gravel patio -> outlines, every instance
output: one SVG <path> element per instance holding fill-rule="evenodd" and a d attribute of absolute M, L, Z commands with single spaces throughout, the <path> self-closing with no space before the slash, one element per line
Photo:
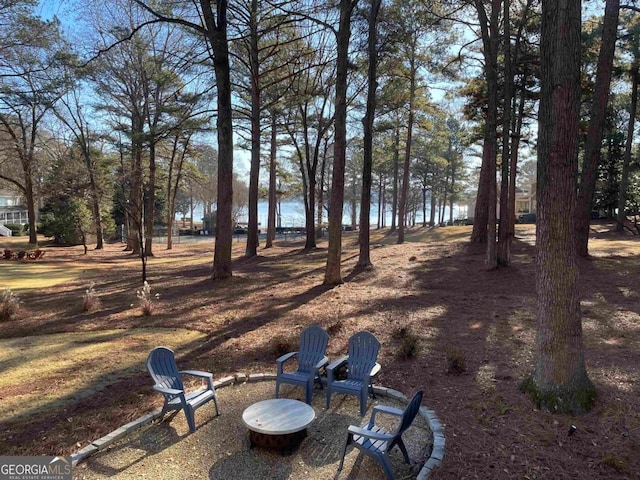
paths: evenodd
<path fill-rule="evenodd" d="M 388 396 L 379 396 L 369 401 L 368 410 L 364 418 L 358 416 L 358 400 L 353 396 L 333 395 L 329 411 L 324 409 L 324 391 L 315 390 L 312 405 L 316 413 L 316 419 L 308 429 L 308 435 L 294 452 L 286 454 L 257 447 L 249 449 L 248 431 L 242 422 L 242 412 L 252 403 L 274 397 L 274 381 L 263 381 L 238 384 L 217 389 L 221 415 L 217 416 L 212 402 L 196 411 L 196 432 L 190 435 L 183 412 L 166 415 L 163 422 L 154 421 L 81 462 L 74 468 L 74 479 L 133 478 L 176 479 L 270 479 L 274 480 L 297 479 L 384 479 L 384 473 L 377 463 L 350 446 L 342 472 L 336 471 L 349 424 L 361 425 L 368 419 L 373 405 L 382 404 L 404 409 L 405 403 Z M 399 450 L 394 448 L 391 455 L 394 472 L 398 480 L 414 480 L 431 452 L 432 433 L 424 418 L 418 414 L 412 426 L 403 436 L 411 459 L 411 465 L 405 464 Z M 304 401 L 304 389 L 284 385 L 281 389 L 281 397 Z"/>

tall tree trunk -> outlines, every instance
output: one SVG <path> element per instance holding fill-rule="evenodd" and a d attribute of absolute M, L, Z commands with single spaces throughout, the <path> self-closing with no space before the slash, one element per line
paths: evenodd
<path fill-rule="evenodd" d="M 393 179 L 392 202 L 392 212 L 390 229 L 392 232 L 396 230 L 398 211 L 399 172 L 400 154 L 400 128 L 398 124 L 396 124 L 394 134 L 393 169 Z"/>
<path fill-rule="evenodd" d="M 305 208 L 306 212 L 305 219 L 306 236 L 305 245 L 305 249 L 312 249 L 316 248 L 315 222 L 316 192 L 317 187 L 316 178 L 316 172 L 314 167 L 309 176 L 309 184 L 307 196 L 305 196 Z"/>
<path fill-rule="evenodd" d="M 317 207 L 317 235 L 316 233 L 317 238 L 322 238 L 324 235 L 324 203 L 325 183 L 326 161 L 329 138 L 324 136 L 323 141 L 323 150 L 322 159 L 320 165 L 320 179 L 318 184 Z"/>
<path fill-rule="evenodd" d="M 133 254 L 139 254 L 144 246 L 141 242 L 143 227 L 143 190 L 142 167 L 142 145 L 140 140 L 142 129 L 142 122 L 137 120 L 135 113 L 132 117 L 132 167 L 130 181 L 130 193 L 128 203 L 129 216 L 130 222 L 128 232 L 128 244 L 131 243 L 131 249 Z"/>
<path fill-rule="evenodd" d="M 422 192 L 422 202 L 423 222 L 423 227 L 425 227 L 426 229 L 427 223 L 427 188 L 423 187 Z"/>
<path fill-rule="evenodd" d="M 335 116 L 335 131 L 334 154 L 332 178 L 332 187 L 329 212 L 329 235 L 328 250 L 324 284 L 333 285 L 342 283 L 341 269 L 342 221 L 344 194 L 344 176 L 347 140 L 346 135 L 346 119 L 347 107 L 346 103 L 348 63 L 348 51 L 351 29 L 351 18 L 352 12 L 359 0 L 340 0 L 340 19 L 337 38 L 336 89 Z"/>
<path fill-rule="evenodd" d="M 405 220 L 409 186 L 409 180 L 412 140 L 414 117 L 414 109 L 416 90 L 416 79 L 417 71 L 415 54 L 417 47 L 417 35 L 414 31 L 412 39 L 412 54 L 409 60 L 410 64 L 409 106 L 408 104 L 409 111 L 407 127 L 407 135 L 406 142 L 401 195 L 399 205 L 399 212 L 398 217 L 399 227 L 397 243 L 400 244 L 404 243 Z"/>
<path fill-rule="evenodd" d="M 482 242 L 486 240 L 487 246 L 485 264 L 486 270 L 494 270 L 497 266 L 496 237 L 496 213 L 497 199 L 496 184 L 497 140 L 498 78 L 498 46 L 499 42 L 498 27 L 499 12 L 502 0 L 491 0 L 491 16 L 488 18 L 482 0 L 476 0 L 475 5 L 478 12 L 481 27 L 485 65 L 485 72 L 488 96 L 483 149 L 483 157 L 474 220 L 474 228 L 472 234 L 472 241 Z M 476 219 L 477 214 L 480 218 Z"/>
<path fill-rule="evenodd" d="M 509 173 L 510 178 L 509 183 L 509 235 L 515 239 L 516 196 L 516 187 L 517 165 L 519 153 L 519 146 L 521 134 L 524 115 L 524 110 L 526 98 L 526 94 L 523 90 L 520 100 L 518 111 L 515 115 L 515 125 L 513 128 L 510 156 L 509 160 L 510 164 Z"/>
<path fill-rule="evenodd" d="M 513 77 L 511 55 L 510 4 L 510 0 L 503 0 L 503 23 L 504 27 L 503 42 L 504 70 L 503 105 L 502 134 L 501 175 L 500 204 L 500 213 L 497 255 L 497 264 L 504 266 L 509 266 L 511 262 L 511 247 L 513 239 L 510 229 L 510 221 L 512 214 L 510 195 L 512 191 L 510 182 L 511 178 L 510 170 L 511 109 L 513 86 Z"/>
<path fill-rule="evenodd" d="M 229 55 L 227 35 L 227 16 L 228 0 L 219 0 L 216 4 L 216 16 L 213 13 L 211 0 L 200 0 L 207 29 L 207 38 L 213 51 L 214 70 L 217 88 L 217 112 L 218 161 L 216 231 L 216 239 L 213 266 L 213 279 L 223 279 L 232 276 L 232 240 L 233 224 L 232 220 L 233 190 L 233 141 L 231 87 Z"/>
<path fill-rule="evenodd" d="M 511 239 L 515 239 L 516 195 L 516 188 L 517 166 L 519 155 L 519 147 L 521 136 L 526 100 L 526 84 L 528 76 L 527 64 L 523 63 L 522 84 L 520 99 L 516 112 L 517 96 L 515 86 L 515 81 L 513 75 L 509 76 L 512 80 L 511 84 L 513 101 L 511 120 L 512 124 L 511 128 L 513 133 L 510 137 L 511 144 L 509 156 L 509 221 L 508 234 Z M 523 33 L 533 1 L 534 0 L 527 0 L 524 8 L 521 14 L 516 35 L 514 47 L 514 53 L 511 65 L 518 65 L 520 60 L 521 44 Z"/>
<path fill-rule="evenodd" d="M 631 101 L 629 110 L 630 116 L 627 132 L 620 183 L 618 203 L 617 221 L 616 230 L 623 231 L 626 218 L 626 205 L 632 150 L 635 127 L 635 118 L 637 110 L 639 71 L 639 65 L 635 60 L 631 70 L 632 90 Z"/>
<path fill-rule="evenodd" d="M 96 245 L 95 249 L 100 250 L 104 249 L 104 229 L 101 215 L 100 204 L 101 198 L 96 179 L 96 171 L 94 163 L 92 160 L 88 143 L 89 132 L 84 133 L 84 130 L 81 135 L 85 139 L 83 147 L 84 158 L 89 178 L 89 183 L 90 201 L 93 220 L 96 232 Z"/>
<path fill-rule="evenodd" d="M 383 227 L 382 219 L 384 199 L 383 197 L 384 193 L 383 186 L 384 178 L 381 173 L 379 177 L 378 190 L 377 215 L 377 230 Z"/>
<path fill-rule="evenodd" d="M 257 255 L 257 249 L 259 241 L 258 216 L 258 195 L 260 164 L 260 119 L 261 111 L 260 72 L 258 44 L 257 18 L 258 10 L 258 0 L 251 0 L 251 12 L 249 48 L 249 58 L 251 81 L 251 157 L 249 185 L 248 212 L 248 230 L 245 257 L 252 257 Z"/>
<path fill-rule="evenodd" d="M 145 202 L 146 202 L 144 223 L 145 233 L 145 256 L 153 256 L 152 248 L 153 238 L 153 231 L 155 215 L 155 191 L 156 169 L 156 163 L 155 159 L 156 155 L 156 150 L 155 145 L 152 141 L 149 147 L 149 176 L 147 182 L 146 195 Z"/>
<path fill-rule="evenodd" d="M 473 228 L 471 240 L 480 243 L 487 243 L 486 262 L 486 268 L 490 270 L 497 266 L 496 245 L 496 206 L 497 202 L 496 191 L 497 119 L 498 73 L 498 22 L 501 0 L 491 0 L 491 17 L 487 16 L 482 0 L 475 0 L 475 6 L 478 13 L 482 35 L 483 51 L 485 62 L 485 74 L 487 86 L 487 111 L 485 120 L 482 162 L 474 215 Z"/>
<path fill-rule="evenodd" d="M 267 235 L 265 248 L 272 248 L 274 239 L 275 239 L 277 190 L 276 189 L 276 175 L 277 133 L 277 117 L 275 111 L 271 111 L 271 118 L 270 154 L 269 161 L 269 182 L 268 205 Z"/>
<path fill-rule="evenodd" d="M 620 6 L 620 0 L 606 0 L 603 27 L 602 40 L 598 59 L 596 79 L 585 146 L 585 151 L 578 191 L 576 215 L 574 219 L 576 232 L 577 254 L 582 257 L 588 256 L 588 242 L 591 213 L 596 182 L 606 115 L 613 64 Z"/>
<path fill-rule="evenodd" d="M 534 373 L 523 385 L 524 389 L 532 394 L 537 404 L 547 410 L 575 414 L 587 411 L 595 401 L 595 389 L 589 378 L 585 367 L 578 285 L 578 273 L 573 221 L 576 203 L 576 179 L 579 124 L 581 44 L 581 0 L 543 0 L 542 7 L 541 64 L 541 89 L 539 114 L 538 165 L 538 219 L 536 233 L 536 278 L 538 331 L 536 345 L 536 359 Z"/>
<path fill-rule="evenodd" d="M 436 214 L 437 202 L 437 198 L 432 188 L 431 196 L 430 209 L 430 218 L 429 222 L 430 226 L 435 226 L 436 222 Z"/>
<path fill-rule="evenodd" d="M 32 177 L 29 173 L 28 175 L 25 175 L 25 189 L 27 206 L 27 210 L 29 225 L 29 244 L 32 246 L 37 246 L 37 234 L 36 221 L 35 198 Z"/>
<path fill-rule="evenodd" d="M 377 23 L 381 0 L 372 0 L 368 22 L 369 27 L 368 32 L 368 83 L 366 113 L 363 122 L 364 129 L 363 136 L 363 170 L 360 215 L 359 246 L 359 253 L 358 266 L 368 268 L 372 266 L 370 255 L 370 222 L 373 152 L 373 130 L 376 106 L 377 70 Z"/>
<path fill-rule="evenodd" d="M 176 198 L 182 177 L 182 169 L 190 138 L 190 136 L 185 139 L 185 142 L 179 154 L 178 154 L 178 146 L 180 139 L 180 134 L 176 133 L 173 139 L 167 178 L 167 195 L 168 199 L 167 218 L 167 250 L 171 250 L 173 245 L 173 228 L 175 217 Z M 207 214 L 205 206 L 205 216 Z"/>

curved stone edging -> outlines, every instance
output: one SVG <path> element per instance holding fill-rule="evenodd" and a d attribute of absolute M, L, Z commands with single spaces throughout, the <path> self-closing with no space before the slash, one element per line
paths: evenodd
<path fill-rule="evenodd" d="M 129 434 L 152 422 L 160 417 L 161 409 L 156 410 L 122 426 L 71 455 L 73 467 L 99 451 L 104 449 Z M 444 427 L 441 423 L 433 410 L 421 406 L 419 411 L 433 433 L 433 444 L 431 453 L 417 476 L 417 480 L 426 480 L 434 469 L 440 465 L 444 457 L 445 445 Z M 214 382 L 214 389 L 247 382 L 276 381 L 276 375 L 263 373 L 253 374 L 238 373 L 232 376 L 228 376 Z M 408 402 L 407 397 L 399 391 L 384 387 L 373 386 L 374 394 L 391 397 L 404 402 Z"/>

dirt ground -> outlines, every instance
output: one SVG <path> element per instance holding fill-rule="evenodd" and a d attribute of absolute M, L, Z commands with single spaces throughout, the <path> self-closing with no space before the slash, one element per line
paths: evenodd
<path fill-rule="evenodd" d="M 243 243 L 235 243 L 234 277 L 219 283 L 210 279 L 213 244 L 179 245 L 169 252 L 158 244 L 148 266 L 151 290 L 160 294 L 151 317 L 140 314 L 135 294 L 141 285 L 139 263 L 117 244 L 82 256 L 82 248 L 47 248 L 47 255 L 38 264 L 75 273 L 73 278 L 59 285 L 17 291 L 23 303 L 19 319 L 0 324 L 0 339 L 80 331 L 143 328 L 174 328 L 196 330 L 207 335 L 177 350 L 179 366 L 211 371 L 216 379 L 237 372 L 275 372 L 275 358 L 283 351 L 295 349 L 298 334 L 306 325 L 319 324 L 330 332 L 329 355 L 333 358 L 346 353 L 348 337 L 360 330 L 370 330 L 382 343 L 379 361 L 383 368 L 377 383 L 412 395 L 418 388 L 426 391 L 423 403 L 434 410 L 445 425 L 446 457 L 433 479 L 565 479 L 640 478 L 640 240 L 611 232 L 611 225 L 596 225 L 590 246 L 592 257 L 580 262 L 580 284 L 587 369 L 598 390 L 598 402 L 590 413 L 577 417 L 540 412 L 517 387 L 533 368 L 535 336 L 534 230 L 520 226 L 513 249 L 513 266 L 493 272 L 483 270 L 484 248 L 467 243 L 468 226 L 410 231 L 407 244 L 395 245 L 395 235 L 374 233 L 371 271 L 353 271 L 359 254 L 353 233 L 343 239 L 343 285 L 332 288 L 322 285 L 327 244 L 320 240 L 318 249 L 303 252 L 301 242 L 281 243 L 251 259 L 242 258 Z M 0 452 L 5 455 L 68 454 L 162 404 L 152 391 L 144 365 L 117 376 L 118 359 L 106 350 L 102 361 L 110 379 L 108 385 L 52 406 L 9 418 L 0 415 Z M 55 388 L 65 377 L 43 378 L 34 370 L 28 384 L 2 387 L 0 400 L 30 388 Z M 82 297 L 91 280 L 100 298 L 100 308 L 90 313 L 82 312 Z M 0 260 L 0 279 L 10 272 L 14 261 Z M 82 375 L 82 364 L 68 373 Z M 402 353 L 416 351 L 409 359 Z M 576 433 L 567 435 L 572 424 Z"/>

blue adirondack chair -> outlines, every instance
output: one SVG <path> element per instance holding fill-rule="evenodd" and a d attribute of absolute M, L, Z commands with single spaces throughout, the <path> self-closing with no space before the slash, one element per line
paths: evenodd
<path fill-rule="evenodd" d="M 324 367 L 329 363 L 329 359 L 325 354 L 329 338 L 328 333 L 318 326 L 311 326 L 302 331 L 300 338 L 300 344 L 299 351 L 287 353 L 276 360 L 277 364 L 277 372 L 275 396 L 278 399 L 280 386 L 283 383 L 305 387 L 306 404 L 311 404 L 312 394 L 313 388 L 315 381 L 319 381 L 319 370 Z M 285 363 L 293 358 L 297 359 L 297 370 L 288 372 L 284 371 Z"/>
<path fill-rule="evenodd" d="M 409 457 L 405 446 L 402 440 L 402 435 L 410 426 L 419 410 L 423 395 L 423 391 L 417 391 L 404 411 L 392 407 L 380 405 L 374 406 L 371 417 L 368 423 L 361 427 L 349 426 L 347 436 L 338 470 L 342 470 L 344 459 L 348 445 L 353 445 L 380 463 L 388 479 L 393 480 L 394 476 L 391 467 L 389 452 L 396 445 L 400 448 L 406 463 L 409 463 Z M 377 413 L 384 413 L 402 418 L 394 432 L 388 432 L 383 428 L 375 425 L 375 418 Z"/>
<path fill-rule="evenodd" d="M 333 393 L 340 393 L 358 396 L 360 401 L 360 415 L 364 416 L 366 410 L 368 393 L 370 389 L 372 376 L 377 373 L 380 367 L 376 362 L 380 344 L 376 337 L 369 332 L 363 331 L 355 334 L 349 339 L 348 356 L 335 361 L 327 367 L 327 378 L 326 409 L 330 407 L 330 398 Z M 347 368 L 347 380 L 338 380 L 334 379 L 336 369 L 346 364 Z"/>
<path fill-rule="evenodd" d="M 167 411 L 184 409 L 190 432 L 196 432 L 194 415 L 195 410 L 213 399 L 217 415 L 219 415 L 218 405 L 211 373 L 193 370 L 179 371 L 176 364 L 174 353 L 171 349 L 164 347 L 156 347 L 150 353 L 146 361 L 147 368 L 155 383 L 153 388 L 164 395 L 164 403 L 161 414 L 161 420 Z M 182 375 L 188 375 L 202 378 L 206 380 L 205 388 L 190 392 L 185 392 L 182 380 Z"/>

